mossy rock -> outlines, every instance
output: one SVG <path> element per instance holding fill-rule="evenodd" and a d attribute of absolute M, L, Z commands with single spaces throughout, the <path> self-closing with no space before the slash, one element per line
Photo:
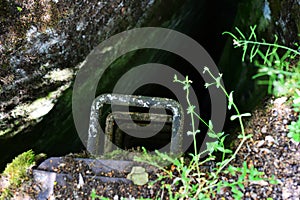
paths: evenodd
<path fill-rule="evenodd" d="M 3 186 L 1 185 L 3 188 L 2 193 L 0 197 L 0 199 L 5 199 L 11 196 L 12 194 L 11 190 L 13 190 L 19 187 L 24 180 L 29 180 L 28 173 L 27 174 L 28 169 L 34 165 L 35 165 L 35 156 L 34 151 L 30 150 L 28 151 L 23 153 L 19 155 L 16 158 L 15 157 L 11 163 L 7 164 L 7 166 L 2 174 L 2 179 L 6 179 L 6 184 Z"/>

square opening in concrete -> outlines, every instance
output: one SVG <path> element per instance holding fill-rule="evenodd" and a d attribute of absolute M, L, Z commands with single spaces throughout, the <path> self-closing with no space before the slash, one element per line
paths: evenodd
<path fill-rule="evenodd" d="M 182 152 L 183 135 L 182 134 L 183 130 L 184 116 L 181 105 L 176 101 L 172 99 L 129 95 L 115 94 L 104 94 L 97 97 L 93 102 L 91 109 L 88 138 L 87 145 L 87 149 L 91 154 L 98 155 L 112 150 L 112 142 L 127 147 L 131 146 L 131 144 L 140 143 L 145 139 L 144 135 L 148 135 L 146 131 L 142 133 L 137 133 L 135 137 L 130 137 L 128 133 L 134 132 L 135 129 L 139 126 L 146 127 L 151 122 L 151 131 L 156 130 L 155 126 L 161 126 L 163 132 L 167 132 L 168 126 L 171 127 L 170 139 L 168 144 L 170 153 L 175 154 L 181 154 Z M 112 105 L 111 114 L 103 111 L 104 105 Z M 101 128 L 100 122 L 106 118 L 105 131 Z M 165 114 L 157 113 L 153 113 L 152 111 L 161 109 L 166 111 Z M 124 123 L 119 123 L 122 125 L 114 126 L 117 118 Z M 128 112 L 130 107 L 133 108 L 138 108 L 136 112 Z M 125 112 L 120 108 L 127 107 L 127 111 Z M 150 113 L 145 113 L 145 109 L 150 111 Z M 131 120 L 136 121 L 135 123 L 129 123 Z M 124 137 L 122 141 L 118 137 Z M 160 139 L 157 135 L 155 139 Z M 123 134 L 127 132 L 127 136 Z"/>
<path fill-rule="evenodd" d="M 124 150 L 139 147 L 144 147 L 148 150 L 152 150 L 159 149 L 171 142 L 172 128 L 172 115 L 147 113 L 129 112 L 113 112 L 108 115 L 106 119 L 105 133 L 106 135 L 104 145 L 104 153 L 114 150 L 113 143 Z M 152 126 L 148 130 L 138 131 L 139 127 L 145 127 L 147 126 Z M 136 133 L 139 135 L 137 137 L 133 136 L 127 133 Z M 133 126 L 129 121 L 131 120 L 138 126 Z M 118 124 L 116 124 L 115 120 L 118 120 Z M 128 114 L 131 117 L 128 120 Z M 153 132 L 156 133 L 154 136 Z M 146 137 L 150 135 L 150 137 Z"/>

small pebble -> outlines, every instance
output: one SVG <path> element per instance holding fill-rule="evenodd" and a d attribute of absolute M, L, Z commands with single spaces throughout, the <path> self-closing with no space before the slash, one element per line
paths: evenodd
<path fill-rule="evenodd" d="M 275 106 L 279 106 L 286 102 L 287 98 L 288 97 L 282 97 L 281 98 L 277 98 L 277 99 L 273 101 L 275 102 L 273 102 Z"/>
<path fill-rule="evenodd" d="M 265 126 L 261 129 L 261 133 L 263 133 L 263 134 L 267 133 L 267 127 Z"/>
<path fill-rule="evenodd" d="M 265 142 L 266 141 L 268 146 L 270 146 L 275 143 L 275 141 L 273 137 L 271 136 L 266 136 L 265 138 Z"/>
<path fill-rule="evenodd" d="M 251 180 L 250 185 L 255 185 L 266 186 L 270 184 L 266 181 L 262 180 L 257 180 L 259 181 L 252 181 Z"/>
<path fill-rule="evenodd" d="M 265 141 L 263 140 L 261 140 L 257 142 L 256 145 L 258 147 L 260 147 L 264 145 Z"/>
<path fill-rule="evenodd" d="M 272 112 L 272 116 L 274 116 L 274 117 L 278 116 L 278 114 L 277 110 L 274 109 Z"/>
<path fill-rule="evenodd" d="M 254 199 L 257 199 L 257 194 L 255 193 L 251 193 L 251 197 Z"/>

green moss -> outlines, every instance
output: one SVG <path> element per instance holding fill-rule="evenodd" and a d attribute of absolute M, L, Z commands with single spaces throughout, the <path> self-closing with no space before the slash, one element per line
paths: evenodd
<path fill-rule="evenodd" d="M 10 164 L 8 164 L 4 171 L 2 175 L 8 179 L 8 185 L 5 189 L 4 187 L 2 194 L 1 193 L 0 199 L 4 199 L 10 196 L 11 196 L 11 190 L 16 188 L 19 187 L 23 180 L 27 179 L 28 177 L 27 173 L 27 169 L 35 163 L 35 156 L 34 151 L 30 150 L 28 151 L 23 153 L 19 155 L 15 158 L 13 160 Z"/>
<path fill-rule="evenodd" d="M 4 200 L 12 197 L 13 196 L 10 190 L 6 188 L 2 191 L 1 197 L 0 195 L 0 200 Z"/>

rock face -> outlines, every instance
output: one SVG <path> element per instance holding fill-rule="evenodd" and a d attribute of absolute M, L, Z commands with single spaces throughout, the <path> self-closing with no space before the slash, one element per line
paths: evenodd
<path fill-rule="evenodd" d="M 27 148 L 33 148 L 38 150 L 53 144 L 51 138 L 45 143 L 41 142 L 44 136 L 59 133 L 58 138 L 66 137 L 71 140 L 57 144 L 57 154 L 60 147 L 65 146 L 69 150 L 80 143 L 72 133 L 75 133 L 71 115 L 71 91 L 70 86 L 80 62 L 82 62 L 90 51 L 102 41 L 112 35 L 131 28 L 141 26 L 146 22 L 154 24 L 167 16 L 171 16 L 169 12 L 154 14 L 160 6 L 170 3 L 170 1 L 158 2 L 151 0 L 128 0 L 106 1 L 87 0 L 81 1 L 32 0 L 16 1 L 0 0 L 0 7 L 0 125 L 1 163 L 5 162 L 6 158 L 14 156 L 9 154 L 11 148 L 23 151 Z M 40 141 L 31 146 L 30 141 Z M 50 118 L 42 119 L 47 113 Z M 178 2 L 174 8 L 180 5 Z M 18 150 L 13 154 L 21 152 Z"/>
<path fill-rule="evenodd" d="M 0 95 L 1 93 L 0 118 L 2 119 L 0 135 L 4 135 L 15 134 L 15 130 L 10 130 L 11 120 L 16 121 L 20 115 L 22 119 L 18 120 L 19 125 L 15 126 L 25 125 L 23 118 L 31 113 L 23 113 L 24 109 L 13 109 L 23 103 L 30 102 L 36 99 L 47 96 L 52 91 L 63 90 L 68 87 L 58 89 L 72 80 L 73 73 L 76 71 L 76 65 L 84 59 L 91 49 L 101 41 L 113 34 L 129 28 L 135 27 L 137 23 L 141 23 L 146 16 L 145 11 L 149 9 L 153 5 L 153 1 L 113 1 L 109 2 L 105 1 L 56 1 L 48 0 L 36 1 L 30 0 L 14 2 L 2 0 L 0 5 L 2 10 L 1 14 L 0 59 L 0 64 L 1 68 L 0 75 Z M 61 77 L 61 70 L 67 73 Z M 13 111 L 9 117 L 9 111 Z"/>

